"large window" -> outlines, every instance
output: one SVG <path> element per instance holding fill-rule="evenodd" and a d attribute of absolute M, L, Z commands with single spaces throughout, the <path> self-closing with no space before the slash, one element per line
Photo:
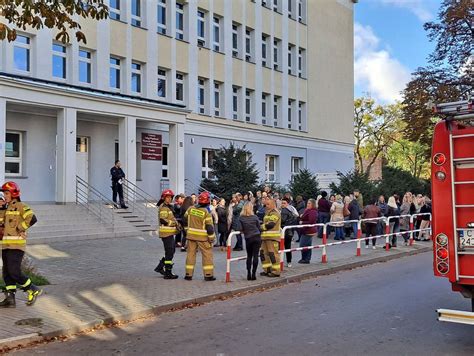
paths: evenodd
<path fill-rule="evenodd" d="M 198 78 L 198 101 L 199 113 L 204 114 L 205 112 L 205 79 L 201 78 Z"/>
<path fill-rule="evenodd" d="M 13 176 L 22 176 L 22 133 L 18 132 L 8 131 L 6 132 L 5 151 L 5 174 Z"/>
<path fill-rule="evenodd" d="M 202 178 L 213 179 L 215 179 L 215 175 L 211 167 L 213 163 L 215 155 L 215 151 L 213 150 L 207 149 L 203 149 L 202 152 Z"/>
<path fill-rule="evenodd" d="M 87 50 L 83 49 L 79 49 L 79 80 L 81 83 L 85 83 L 90 84 L 92 75 L 91 73 L 92 67 L 91 56 L 92 58 L 91 52 Z"/>
<path fill-rule="evenodd" d="M 182 40 L 184 39 L 184 5 L 179 3 L 176 3 L 176 38 Z"/>
<path fill-rule="evenodd" d="M 176 73 L 176 101 L 183 102 L 184 100 L 184 74 L 180 73 Z"/>
<path fill-rule="evenodd" d="M 280 70 L 280 52 L 281 40 L 275 38 L 273 42 L 273 66 L 275 70 Z"/>
<path fill-rule="evenodd" d="M 216 116 L 220 116 L 220 90 L 221 86 L 219 82 L 215 81 L 214 84 L 214 115 Z"/>
<path fill-rule="evenodd" d="M 269 94 L 265 93 L 262 93 L 262 108 L 261 112 L 262 116 L 262 124 L 266 125 L 267 123 L 267 111 Z"/>
<path fill-rule="evenodd" d="M 288 74 L 293 74 L 293 68 L 294 64 L 293 57 L 293 53 L 295 46 L 291 45 L 288 45 Z"/>
<path fill-rule="evenodd" d="M 251 90 L 247 89 L 245 92 L 245 121 L 247 122 L 251 122 L 252 113 L 253 101 L 253 90 Z"/>
<path fill-rule="evenodd" d="M 300 48 L 299 47 L 298 54 L 298 76 L 301 78 L 305 78 L 306 76 L 306 52 L 304 49 Z"/>
<path fill-rule="evenodd" d="M 292 157 L 291 160 L 291 174 L 292 176 L 299 173 L 303 167 L 303 158 L 299 157 Z"/>
<path fill-rule="evenodd" d="M 14 65 L 15 69 L 20 71 L 29 72 L 30 70 L 30 61 L 31 41 L 29 37 L 21 35 L 17 35 L 14 44 Z"/>
<path fill-rule="evenodd" d="M 295 101 L 291 99 L 289 99 L 288 102 L 288 112 L 287 125 L 288 129 L 291 129 L 292 127 L 292 113 L 293 115 L 292 109 L 293 109 L 292 107 Z"/>
<path fill-rule="evenodd" d="M 240 88 L 236 86 L 233 86 L 233 119 L 235 120 L 239 119 L 238 118 L 239 100 Z"/>
<path fill-rule="evenodd" d="M 109 70 L 110 85 L 111 89 L 116 90 L 120 90 L 121 86 L 121 60 L 118 58 L 111 56 L 110 59 L 110 72 Z"/>
<path fill-rule="evenodd" d="M 240 25 L 233 23 L 232 28 L 232 55 L 235 57 L 239 57 L 239 29 Z"/>
<path fill-rule="evenodd" d="M 163 68 L 158 68 L 158 80 L 157 91 L 157 95 L 162 98 L 166 98 L 167 96 L 166 89 L 167 91 L 167 70 Z"/>
<path fill-rule="evenodd" d="M 253 61 L 253 39 L 252 41 L 254 31 L 248 28 L 247 28 L 245 32 L 245 57 L 246 61 L 251 62 Z"/>
<path fill-rule="evenodd" d="M 215 16 L 213 18 L 213 49 L 216 51 L 220 51 L 220 40 L 221 36 L 220 29 L 220 18 Z"/>
<path fill-rule="evenodd" d="M 277 164 L 278 156 L 270 155 L 266 155 L 265 160 L 265 170 L 266 182 L 276 182 L 277 180 Z"/>
<path fill-rule="evenodd" d="M 205 21 L 205 19 L 206 15 L 204 11 L 198 9 L 197 14 L 197 40 L 198 46 L 205 47 L 206 45 Z"/>
<path fill-rule="evenodd" d="M 53 42 L 52 48 L 53 52 L 52 65 L 52 73 L 53 77 L 59 78 L 62 79 L 66 79 L 66 46 L 60 44 L 54 43 Z"/>
<path fill-rule="evenodd" d="M 109 14 L 110 18 L 116 20 L 120 20 L 120 1 L 122 0 L 110 0 L 109 9 Z"/>
<path fill-rule="evenodd" d="M 278 127 L 278 123 L 280 114 L 280 107 L 281 97 L 277 96 L 274 96 L 274 101 L 273 106 L 274 104 L 273 111 L 274 127 Z"/>
<path fill-rule="evenodd" d="M 268 65 L 267 57 L 268 57 L 268 43 L 269 36 L 264 34 L 262 34 L 262 66 L 263 66 L 267 67 Z"/>
<path fill-rule="evenodd" d="M 141 0 L 132 0 L 131 23 L 134 26 L 140 27 L 141 25 Z"/>
<path fill-rule="evenodd" d="M 141 93 L 141 85 L 142 87 L 141 81 L 142 65 L 136 62 L 132 62 L 131 71 L 131 91 L 134 93 Z"/>
<path fill-rule="evenodd" d="M 158 0 L 157 11 L 157 32 L 161 34 L 166 34 L 167 32 L 166 17 L 166 0 Z"/>
<path fill-rule="evenodd" d="M 299 102 L 298 105 L 298 130 L 301 131 L 305 130 L 306 128 L 306 103 L 302 102 Z"/>
<path fill-rule="evenodd" d="M 280 0 L 273 0 L 273 10 L 279 12 L 280 10 Z"/>
<path fill-rule="evenodd" d="M 306 22 L 306 0 L 298 0 L 298 21 L 304 23 Z"/>

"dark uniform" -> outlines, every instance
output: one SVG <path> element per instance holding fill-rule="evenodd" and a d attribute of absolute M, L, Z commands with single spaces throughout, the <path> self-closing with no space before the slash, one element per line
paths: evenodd
<path fill-rule="evenodd" d="M 123 192 L 123 188 L 121 180 L 125 178 L 125 174 L 122 169 L 115 166 L 113 166 L 110 170 L 111 179 L 112 181 L 113 199 L 112 199 L 115 204 L 117 199 L 117 193 L 119 197 L 119 201 L 121 208 L 126 208 L 124 201 Z"/>

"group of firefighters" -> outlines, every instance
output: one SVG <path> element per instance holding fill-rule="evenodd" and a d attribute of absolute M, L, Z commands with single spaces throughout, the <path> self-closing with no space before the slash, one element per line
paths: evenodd
<path fill-rule="evenodd" d="M 172 273 L 175 244 L 174 236 L 178 234 L 180 230 L 185 229 L 187 240 L 187 253 L 185 265 L 185 280 L 192 280 L 196 261 L 196 255 L 198 248 L 202 255 L 202 266 L 205 281 L 214 281 L 213 244 L 216 234 L 212 217 L 209 206 L 211 201 L 210 192 L 203 192 L 198 196 L 197 205 L 190 207 L 185 213 L 181 225 L 174 215 L 172 203 L 174 195 L 172 190 L 168 189 L 163 192 L 159 203 L 159 236 L 163 242 L 165 254 L 154 271 L 163 274 L 165 279 L 178 279 L 177 275 Z M 281 219 L 274 200 L 268 199 L 266 203 L 266 211 L 261 228 L 262 232 L 262 247 L 260 255 L 262 260 L 263 274 L 270 276 L 279 276 L 280 272 L 278 246 L 280 238 Z"/>

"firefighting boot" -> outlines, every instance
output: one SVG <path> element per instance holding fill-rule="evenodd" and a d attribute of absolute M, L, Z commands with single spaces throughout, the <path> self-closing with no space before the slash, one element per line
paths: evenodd
<path fill-rule="evenodd" d="M 26 304 L 27 306 L 31 306 L 35 303 L 37 298 L 42 294 L 42 290 L 35 286 L 36 285 L 31 284 L 26 291 L 27 295 L 27 300 Z"/>
<path fill-rule="evenodd" d="M 206 281 L 214 281 L 217 279 L 213 276 L 207 276 L 203 279 Z"/>
<path fill-rule="evenodd" d="M 156 268 L 155 267 L 154 271 L 163 275 L 165 274 L 164 268 L 165 266 L 164 260 L 165 262 L 165 258 L 163 257 L 160 261 Z"/>
<path fill-rule="evenodd" d="M 8 291 L 6 292 L 5 293 L 5 298 L 4 300 L 0 302 L 0 308 L 14 308 L 16 307 L 15 294 L 14 292 Z"/>
<path fill-rule="evenodd" d="M 175 279 L 179 278 L 178 275 L 173 274 L 172 271 L 172 266 L 174 265 L 166 265 L 164 273 L 164 279 Z"/>

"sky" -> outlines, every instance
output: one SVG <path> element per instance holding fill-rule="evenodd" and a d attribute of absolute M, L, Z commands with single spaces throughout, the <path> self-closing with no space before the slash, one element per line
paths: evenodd
<path fill-rule="evenodd" d="M 383 104 L 392 103 L 401 98 L 401 93 L 412 74 L 418 67 L 426 65 L 428 56 L 432 51 L 434 47 L 433 43 L 429 42 L 426 31 L 422 28 L 425 22 L 435 20 L 442 0 L 360 0 L 355 6 L 354 44 L 355 56 L 355 96 L 357 97 L 368 94 L 378 102 Z"/>

